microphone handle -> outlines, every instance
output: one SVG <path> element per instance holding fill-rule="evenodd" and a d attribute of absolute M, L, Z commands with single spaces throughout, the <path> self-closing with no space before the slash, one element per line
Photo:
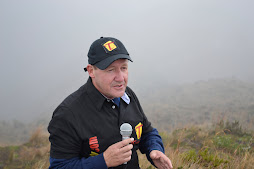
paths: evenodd
<path fill-rule="evenodd" d="M 125 140 L 130 138 L 130 136 L 122 136 L 122 140 Z"/>
<path fill-rule="evenodd" d="M 125 140 L 130 138 L 130 136 L 122 136 L 122 140 Z M 126 164 L 127 164 L 127 162 L 123 163 Z"/>

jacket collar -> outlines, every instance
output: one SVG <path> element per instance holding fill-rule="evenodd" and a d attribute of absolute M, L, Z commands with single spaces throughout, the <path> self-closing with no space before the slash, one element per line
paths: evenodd
<path fill-rule="evenodd" d="M 87 79 L 86 87 L 87 93 L 89 97 L 89 99 L 93 101 L 95 103 L 97 103 L 95 105 L 98 110 L 100 110 L 102 108 L 103 104 L 106 100 L 106 99 L 95 87 L 92 82 L 92 79 L 89 77 L 88 81 Z"/>
<path fill-rule="evenodd" d="M 108 99 L 98 91 L 95 87 L 92 82 L 92 79 L 89 77 L 86 84 L 86 88 L 88 95 L 91 100 L 93 100 L 94 103 L 97 103 L 95 105 L 98 110 L 102 110 L 101 109 L 105 101 L 111 101 L 111 99 Z M 125 101 L 123 102 L 127 102 L 125 103 L 128 104 L 130 103 L 130 99 L 129 95 L 125 92 L 123 96 L 121 98 Z"/>

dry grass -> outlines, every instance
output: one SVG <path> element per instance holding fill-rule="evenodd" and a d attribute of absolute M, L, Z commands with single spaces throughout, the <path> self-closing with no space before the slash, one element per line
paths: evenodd
<path fill-rule="evenodd" d="M 204 166 L 199 163 L 199 161 L 195 162 L 191 161 L 185 161 L 185 159 L 183 157 L 183 153 L 181 153 L 173 149 L 168 147 L 167 149 L 166 147 L 166 154 L 171 160 L 175 169 L 200 169 L 215 168 L 222 169 L 220 168 L 237 169 L 249 169 L 254 168 L 254 157 L 252 153 L 246 152 L 244 155 L 240 156 L 229 156 L 230 161 L 229 162 L 228 164 L 223 165 L 216 167 L 215 167 L 211 164 Z M 153 167 L 148 161 L 147 163 L 146 156 L 143 154 L 139 153 L 139 155 L 140 165 L 141 169 L 155 169 L 154 165 Z M 219 154 L 218 152 L 217 156 Z"/>
<path fill-rule="evenodd" d="M 249 142 L 245 142 L 245 136 L 236 136 L 231 133 L 232 138 L 238 141 L 239 145 L 235 147 L 225 144 L 224 147 L 218 147 L 214 138 L 218 136 L 228 136 L 224 130 L 218 128 L 214 129 L 202 126 L 190 126 L 185 128 L 176 130 L 170 134 L 165 133 L 167 132 L 160 133 L 164 143 L 166 154 L 172 161 L 174 168 L 179 169 L 197 169 L 214 168 L 247 169 L 254 168 L 254 147 L 253 134 Z M 37 128 L 32 135 L 28 143 L 20 146 L 11 146 L 0 149 L 0 167 L 7 169 L 47 169 L 49 166 L 49 155 L 50 145 L 48 139 L 48 134 L 41 129 L 43 128 Z M 140 166 L 143 169 L 156 169 L 147 160 L 145 155 L 138 152 L 139 156 Z M 247 150 L 240 150 L 240 144 L 247 144 L 251 147 Z"/>
<path fill-rule="evenodd" d="M 176 130 L 171 134 L 161 133 L 163 140 L 165 148 L 166 154 L 171 160 L 173 164 L 174 168 L 181 169 L 197 169 L 214 168 L 247 169 L 254 168 L 254 140 L 253 134 L 247 134 L 244 130 L 240 131 L 241 127 L 239 124 L 239 130 L 235 130 L 235 132 L 231 129 L 214 127 L 214 128 L 206 126 L 191 126 L 184 128 Z M 141 154 L 139 158 L 140 160 L 140 165 L 142 169 L 154 169 L 154 167 L 146 160 L 146 156 Z M 215 139 L 217 135 L 218 136 L 223 136 L 221 141 L 228 141 L 222 139 L 227 138 L 233 138 L 228 142 L 224 142 L 223 147 L 219 147 Z M 247 149 L 241 149 L 241 147 L 250 147 Z M 249 137 L 248 141 L 246 141 L 246 137 Z M 227 135 L 225 131 L 229 131 L 230 130 Z M 234 121 L 232 124 L 236 124 Z"/>
<path fill-rule="evenodd" d="M 30 138 L 28 143 L 18 146 L 10 146 L 1 148 L 0 154 L 3 154 L 3 156 L 0 155 L 1 159 L 0 160 L 0 167 L 7 169 L 47 169 L 49 166 L 49 155 L 50 145 L 48 139 L 48 134 L 41 128 L 37 128 L 33 133 Z"/>

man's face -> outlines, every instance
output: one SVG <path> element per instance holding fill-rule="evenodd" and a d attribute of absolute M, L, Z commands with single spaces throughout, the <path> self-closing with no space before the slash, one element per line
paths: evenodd
<path fill-rule="evenodd" d="M 123 96 L 124 95 L 128 80 L 128 60 L 126 59 L 119 59 L 115 61 L 109 66 L 104 70 L 101 70 L 92 66 L 92 70 L 88 72 L 90 73 L 89 74 L 95 87 L 105 96 L 110 99 Z"/>

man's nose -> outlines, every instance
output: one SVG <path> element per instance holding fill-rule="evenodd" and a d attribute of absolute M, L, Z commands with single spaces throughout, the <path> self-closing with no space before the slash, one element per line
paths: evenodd
<path fill-rule="evenodd" d="M 120 70 L 119 70 L 116 72 L 115 81 L 119 81 L 120 82 L 124 81 L 124 73 Z"/>

